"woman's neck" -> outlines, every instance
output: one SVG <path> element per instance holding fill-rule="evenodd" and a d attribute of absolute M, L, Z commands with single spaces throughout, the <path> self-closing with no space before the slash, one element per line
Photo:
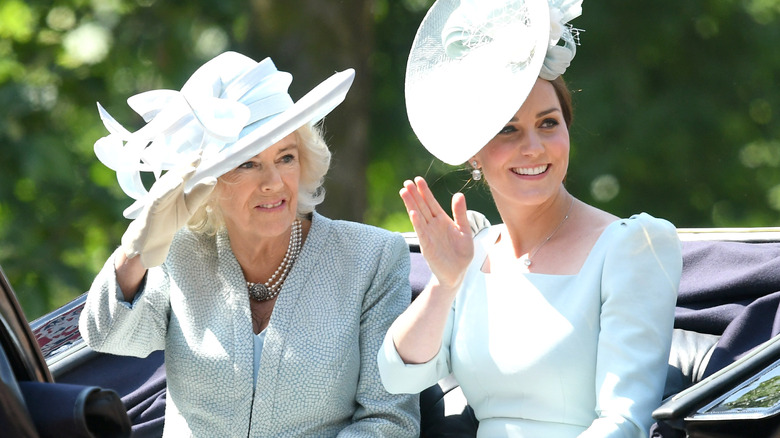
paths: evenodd
<path fill-rule="evenodd" d="M 290 228 L 276 236 L 260 236 L 253 234 L 249 235 L 235 231 L 231 232 L 231 227 L 227 227 L 228 236 L 230 240 L 231 249 L 239 264 L 244 272 L 247 281 L 255 283 L 264 283 L 278 268 L 287 251 L 291 236 L 292 224 L 290 224 Z M 301 247 L 305 242 L 312 224 L 311 219 L 305 218 L 301 220 Z"/>
<path fill-rule="evenodd" d="M 518 258 L 524 255 L 532 253 L 542 245 L 559 233 L 571 215 L 577 201 L 562 187 L 557 195 L 542 204 L 532 205 L 521 205 L 503 206 L 496 203 L 501 218 L 506 227 L 508 236 L 500 236 L 502 245 L 510 245 L 515 257 Z M 508 238 L 509 241 L 502 240 Z"/>
<path fill-rule="evenodd" d="M 290 241 L 290 229 L 276 236 L 261 236 L 254 234 L 241 233 L 228 227 L 227 229 L 231 247 L 234 254 L 245 275 L 246 280 L 255 283 L 263 283 L 274 273 L 284 257 Z"/>

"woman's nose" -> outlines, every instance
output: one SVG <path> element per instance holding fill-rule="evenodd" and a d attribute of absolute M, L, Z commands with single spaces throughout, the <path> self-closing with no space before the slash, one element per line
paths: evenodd
<path fill-rule="evenodd" d="M 259 183 L 259 189 L 265 192 L 275 191 L 279 189 L 283 184 L 281 176 L 278 170 L 273 166 L 269 166 L 268 167 L 264 167 L 260 170 Z"/>
<path fill-rule="evenodd" d="M 540 136 L 532 131 L 527 131 L 526 135 L 523 136 L 520 143 L 520 149 L 523 154 L 530 155 L 536 155 L 540 154 L 544 151 L 544 147 L 542 142 Z"/>

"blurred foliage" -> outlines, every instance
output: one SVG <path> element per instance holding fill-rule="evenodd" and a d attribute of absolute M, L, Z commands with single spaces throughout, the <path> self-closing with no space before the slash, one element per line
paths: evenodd
<path fill-rule="evenodd" d="M 320 211 L 332 217 L 359 220 L 402 232 L 411 228 L 397 193 L 404 179 L 419 175 L 426 176 L 446 209 L 452 193 L 465 190 L 470 208 L 482 211 L 494 222 L 499 221 L 486 187 L 468 183 L 469 171 L 435 161 L 418 143 L 406 120 L 403 92 L 405 62 L 414 34 L 432 0 L 313 0 L 277 1 L 201 0 L 180 3 L 151 0 L 67 0 L 31 2 L 0 0 L 0 105 L 5 109 L 0 115 L 0 264 L 13 284 L 28 317 L 32 319 L 67 302 L 85 290 L 119 240 L 127 224 L 121 213 L 130 202 L 116 184 L 115 175 L 95 159 L 91 145 L 106 133 L 94 105 L 99 100 L 122 124 L 137 129 L 142 122 L 125 103 L 128 96 L 154 88 L 178 89 L 198 66 L 223 50 L 236 50 L 258 59 L 270 55 L 281 69 L 294 73 L 291 95 L 297 99 L 332 72 L 354 66 L 358 76 L 346 102 L 329 116 L 326 125 L 335 160 L 326 184 L 329 194 Z M 584 15 L 572 23 L 583 30 L 579 51 L 565 78 L 574 92 L 575 122 L 571 128 L 572 150 L 567 186 L 578 198 L 623 217 L 645 211 L 684 227 L 777 226 L 780 207 L 780 94 L 777 90 L 780 71 L 780 0 L 663 0 L 639 5 L 621 0 L 584 2 Z"/>
<path fill-rule="evenodd" d="M 777 405 L 780 401 L 780 376 L 775 376 L 768 379 L 762 377 L 761 381 L 753 388 L 740 394 L 736 400 L 726 402 L 712 410 L 713 413 L 735 411 L 755 411 L 761 408 L 771 408 Z"/>

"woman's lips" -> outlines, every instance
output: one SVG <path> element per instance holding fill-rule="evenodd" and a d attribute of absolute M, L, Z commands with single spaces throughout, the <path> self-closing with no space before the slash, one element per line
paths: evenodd
<path fill-rule="evenodd" d="M 533 167 L 513 168 L 511 169 L 513 173 L 524 176 L 534 176 L 542 174 L 546 172 L 549 167 L 549 164 L 546 164 Z"/>
<path fill-rule="evenodd" d="M 259 204 L 255 207 L 257 208 L 264 209 L 274 209 L 282 206 L 285 202 L 284 200 L 280 200 L 273 203 L 265 203 Z"/>

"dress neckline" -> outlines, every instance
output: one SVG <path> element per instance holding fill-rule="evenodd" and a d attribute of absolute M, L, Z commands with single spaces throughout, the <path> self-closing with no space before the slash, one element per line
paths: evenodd
<path fill-rule="evenodd" d="M 479 256 L 482 263 L 476 264 L 479 273 L 483 275 L 491 275 L 491 272 L 483 272 L 482 267 L 486 261 L 489 246 L 495 244 L 502 231 L 506 230 L 505 224 L 501 223 L 489 227 L 482 230 L 475 238 L 475 250 L 479 248 L 478 252 L 475 252 L 475 261 Z M 628 219 L 619 218 L 607 225 L 601 233 L 591 248 L 585 260 L 577 273 L 571 274 L 550 274 L 530 272 L 520 272 L 521 275 L 535 276 L 540 277 L 569 278 L 579 276 L 591 262 L 597 249 L 604 245 L 608 235 L 611 234 L 611 229 L 617 226 L 617 224 L 625 223 Z M 479 236 L 484 233 L 484 236 Z"/>

